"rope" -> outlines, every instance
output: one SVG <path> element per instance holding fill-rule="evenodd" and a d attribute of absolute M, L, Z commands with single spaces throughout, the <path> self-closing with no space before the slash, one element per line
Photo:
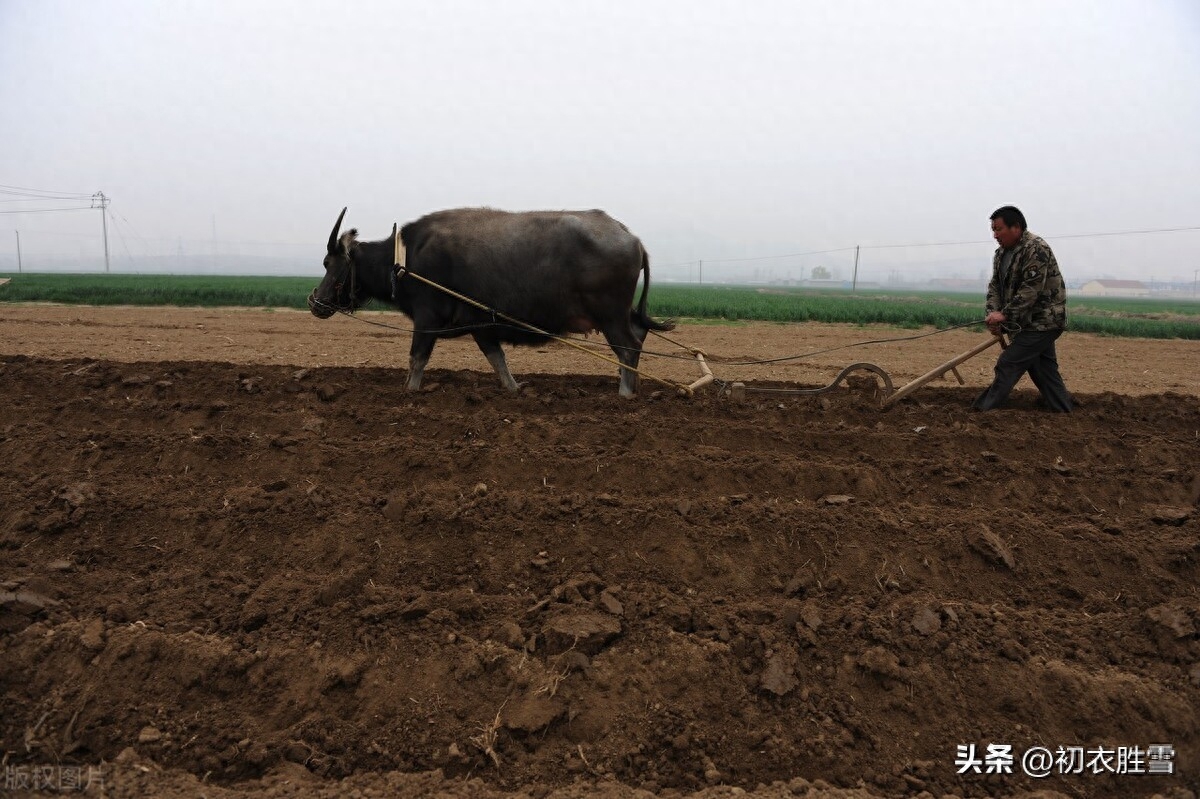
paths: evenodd
<path fill-rule="evenodd" d="M 911 341 L 967 327 L 982 325 L 983 319 L 954 325 L 928 333 L 895 338 L 868 340 L 801 354 L 767 359 L 736 361 L 728 361 L 708 353 L 703 353 L 709 362 L 730 366 L 750 366 L 802 359 L 856 347 L 884 343 Z M 547 334 L 550 338 L 579 347 L 587 347 L 595 350 L 605 346 L 614 349 L 640 352 L 644 356 L 693 361 L 695 353 L 702 351 L 677 341 L 653 329 L 652 334 L 692 354 L 684 355 L 613 345 L 593 344 L 585 340 Z M 491 327 L 502 327 L 514 329 L 523 329 L 517 325 L 504 322 L 485 322 L 451 328 L 431 329 L 421 329 L 392 325 L 355 316 L 347 311 L 339 309 L 339 313 L 356 319 L 364 323 L 408 333 L 419 333 L 437 335 L 475 330 Z M 1020 326 L 1006 322 L 1002 327 L 1011 335 L 1020 330 Z"/>
<path fill-rule="evenodd" d="M 457 327 L 434 329 L 422 329 L 393 325 L 360 317 L 349 311 L 342 309 L 336 309 L 338 313 L 363 323 L 401 332 L 413 334 L 428 334 L 437 336 L 453 333 L 460 333 L 490 327 L 504 327 L 517 329 L 515 325 L 499 322 L 471 324 Z"/>
<path fill-rule="evenodd" d="M 928 333 L 915 336 L 859 342 L 795 357 L 799 358 L 869 344 L 913 340 L 942 333 L 958 328 L 983 324 L 981 319 L 979 322 L 964 323 Z M 748 392 L 788 394 L 813 394 L 822 393 L 836 386 L 851 368 L 847 367 L 830 386 L 820 389 L 793 389 L 745 386 L 744 390 Z M 1022 329 L 1020 325 L 1012 322 L 1005 322 L 1000 325 L 1001 329 L 1011 337 L 1019 333 Z M 730 386 L 730 382 L 715 377 L 713 382 L 724 388 Z M 731 365 L 747 365 L 753 363 L 766 363 L 772 360 L 757 362 L 747 362 L 743 364 L 728 364 Z M 787 360 L 785 359 L 771 359 L 775 360 Z"/>
<path fill-rule="evenodd" d="M 797 355 L 779 357 L 775 358 L 740 361 L 726 361 L 716 358 L 713 362 L 731 366 L 752 366 L 801 359 L 857 347 L 885 343 L 911 341 L 948 332 L 957 329 L 983 324 L 983 319 L 954 325 L 927 333 L 895 338 L 867 340 Z"/>
<path fill-rule="evenodd" d="M 505 327 L 527 330 L 567 345 L 621 368 L 628 369 L 645 378 L 678 390 L 688 387 L 652 375 L 639 368 L 625 365 L 615 359 L 596 351 L 595 346 L 566 336 L 554 334 L 510 316 L 413 272 L 396 263 L 398 277 L 408 275 L 465 303 L 505 320 L 505 322 L 488 322 L 436 330 L 417 330 L 364 319 L 342 309 L 337 311 L 367 324 L 404 332 L 441 335 L 491 327 Z M 730 366 L 753 366 L 797 360 L 856 347 L 885 343 L 912 341 L 962 328 L 982 325 L 985 320 L 973 320 L 923 334 L 893 338 L 868 340 L 801 354 L 772 358 L 737 361 L 725 361 L 718 356 L 710 362 Z M 698 354 L 704 354 L 699 349 L 688 346 L 658 331 L 650 330 L 654 335 L 683 350 L 690 352 L 687 356 L 609 344 L 612 349 L 638 352 L 646 356 L 691 360 Z M 788 394 L 813 394 L 814 389 L 790 389 L 759 387 L 745 387 L 749 391 Z M 1010 321 L 1000 325 L 1010 336 L 1020 332 L 1021 327 Z M 713 382 L 722 387 L 730 386 L 730 382 L 714 376 Z"/>
<path fill-rule="evenodd" d="M 489 313 L 494 317 L 498 317 L 521 328 L 566 344 L 618 367 L 631 371 L 640 376 L 674 389 L 686 389 L 686 386 L 666 380 L 650 374 L 636 367 L 624 364 L 617 360 L 584 346 L 569 338 L 550 333 L 533 325 L 507 315 L 471 298 L 439 284 L 423 276 L 397 265 L 401 277 L 406 274 L 463 302 Z"/>

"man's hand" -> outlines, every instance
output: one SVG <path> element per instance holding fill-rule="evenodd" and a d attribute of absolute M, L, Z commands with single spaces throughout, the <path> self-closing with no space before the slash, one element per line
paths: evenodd
<path fill-rule="evenodd" d="M 993 311 L 986 316 L 985 323 L 991 333 L 998 336 L 1004 331 L 1001 325 L 1007 321 L 1007 317 L 1002 313 L 998 311 Z"/>

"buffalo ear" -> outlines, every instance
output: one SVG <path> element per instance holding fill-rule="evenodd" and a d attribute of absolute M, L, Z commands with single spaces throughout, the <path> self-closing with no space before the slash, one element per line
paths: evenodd
<path fill-rule="evenodd" d="M 359 243 L 357 238 L 358 232 L 355 227 L 341 234 L 335 245 L 335 251 L 331 254 L 338 255 L 347 255 L 352 253 L 357 247 Z"/>
<path fill-rule="evenodd" d="M 348 207 L 344 207 L 339 215 L 331 233 L 328 243 L 327 249 L 329 254 L 335 254 L 337 250 L 338 240 L 338 235 L 342 221 Z"/>

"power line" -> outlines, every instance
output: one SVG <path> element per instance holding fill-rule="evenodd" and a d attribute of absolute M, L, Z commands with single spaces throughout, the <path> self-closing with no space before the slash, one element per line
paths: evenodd
<path fill-rule="evenodd" d="M 124 234 L 118 221 L 118 214 L 110 214 L 113 222 L 113 228 L 121 242 L 122 245 L 126 252 L 128 259 L 132 262 L 133 258 Z M 130 230 L 131 235 L 133 235 L 132 230 Z"/>
<path fill-rule="evenodd" d="M 149 252 L 149 248 L 146 241 L 132 224 L 121 214 L 109 211 L 115 225 L 118 217 L 124 224 L 130 236 L 140 243 L 142 249 L 147 255 Z"/>
<path fill-rule="evenodd" d="M 792 253 L 776 255 L 744 257 L 740 258 L 710 259 L 697 259 L 689 261 L 664 264 L 653 264 L 657 268 L 662 268 L 697 265 L 703 262 L 714 263 L 729 263 L 766 260 L 793 258 L 852 251 L 856 248 L 851 246 L 826 250 Z"/>
<path fill-rule="evenodd" d="M 0 210 L 0 214 L 17 214 L 34 213 L 57 212 L 80 210 L 95 210 L 97 206 L 76 206 L 78 207 L 60 208 L 30 209 L 10 210 Z"/>
<path fill-rule="evenodd" d="M 0 211 L 2 215 L 24 214 L 101 209 L 102 231 L 104 243 L 105 272 L 110 271 L 110 254 L 108 240 L 108 218 L 107 209 L 111 201 L 101 190 L 91 194 L 61 192 L 4 184 L 0 184 L 0 195 L 17 198 L 11 202 L 90 201 L 90 206 L 78 206 L 63 208 L 25 208 Z"/>
<path fill-rule="evenodd" d="M 702 259 L 707 260 L 711 263 L 728 263 L 789 258 L 845 252 L 854 250 L 855 246 L 851 246 L 826 250 L 802 252 L 778 255 L 762 256 L 739 258 L 713 259 Z"/>
<path fill-rule="evenodd" d="M 1048 234 L 1043 238 L 1050 239 L 1069 239 L 1148 234 L 1195 231 L 1200 230 L 1200 226 L 1191 226 L 1187 227 L 1163 228 L 1122 231 L 1114 231 L 1095 233 L 1063 234 Z M 862 249 L 889 249 L 931 247 L 972 245 L 990 243 L 990 241 L 979 239 L 959 241 L 874 245 L 863 245 Z"/>
<path fill-rule="evenodd" d="M 20 203 L 43 202 L 59 201 L 66 202 L 76 202 L 85 199 L 90 199 L 83 197 L 63 197 L 59 198 L 55 197 L 26 197 L 24 198 L 0 199 L 0 203 Z M 5 192 L 0 192 L 1 195 Z"/>
<path fill-rule="evenodd" d="M 1129 235 L 1151 234 L 1162 233 L 1195 231 L 1200 230 L 1200 226 L 1188 226 L 1190 227 L 1167 228 L 1148 229 L 1142 230 L 1106 232 L 1100 233 L 1076 234 L 1070 234 L 1047 236 L 1046 238 L 1058 239 L 1099 237 Z"/>
<path fill-rule="evenodd" d="M 849 246 L 840 248 L 775 255 L 719 259 L 702 259 L 658 265 L 659 268 L 697 264 L 702 260 L 711 263 L 731 263 L 803 257 L 854 251 L 857 247 Z M 1200 225 L 1179 227 L 1145 229 L 1091 233 L 1063 234 L 1045 235 L 1046 239 L 1055 240 L 1153 234 L 1200 231 Z M 861 245 L 862 250 L 898 249 L 993 244 L 990 240 L 976 239 L 970 240 L 935 242 L 916 242 L 878 245 Z"/>
<path fill-rule="evenodd" d="M 70 231 L 38 231 L 27 231 L 27 235 L 31 234 L 36 237 L 41 236 L 56 239 L 73 239 L 94 240 L 101 237 L 93 233 L 82 233 Z"/>
<path fill-rule="evenodd" d="M 88 193 L 70 192 L 64 192 L 49 190 L 36 189 L 0 184 L 0 193 L 11 195 L 19 193 L 30 195 L 34 198 L 55 199 L 81 199 L 90 197 Z"/>
<path fill-rule="evenodd" d="M 876 249 L 890 249 L 911 248 L 930 247 L 953 246 L 982 244 L 987 243 L 985 240 L 971 240 L 969 241 L 936 242 L 898 244 L 872 245 L 862 245 L 861 249 L 865 250 Z"/>
<path fill-rule="evenodd" d="M 31 199 L 68 199 L 82 197 L 87 195 L 81 193 L 76 193 L 72 194 L 52 192 L 42 192 L 18 190 L 13 190 L 0 188 L 0 194 L 16 197 L 23 197 Z"/>

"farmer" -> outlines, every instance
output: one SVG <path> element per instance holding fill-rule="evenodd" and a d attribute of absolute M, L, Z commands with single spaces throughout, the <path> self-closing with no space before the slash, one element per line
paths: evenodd
<path fill-rule="evenodd" d="M 1066 289 L 1053 252 L 1044 240 L 1028 231 L 1024 214 L 1014 206 L 1003 206 L 990 216 L 993 236 L 999 246 L 994 255 L 992 276 L 987 291 L 985 323 L 993 334 L 1011 333 L 1011 342 L 996 361 L 994 382 L 972 403 L 975 410 L 990 410 L 1001 406 L 1026 371 L 1040 392 L 1046 407 L 1055 412 L 1070 412 L 1074 404 L 1060 375 L 1054 345 L 1066 327 Z"/>

